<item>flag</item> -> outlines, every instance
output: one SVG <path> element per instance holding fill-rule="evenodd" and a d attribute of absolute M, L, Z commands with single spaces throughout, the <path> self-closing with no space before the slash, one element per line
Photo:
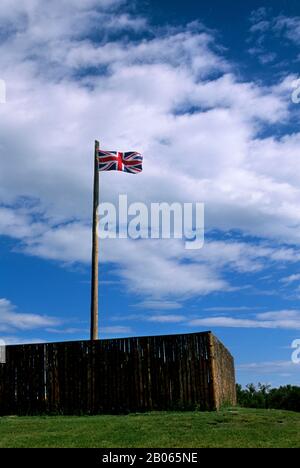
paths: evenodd
<path fill-rule="evenodd" d="M 134 174 L 138 173 L 142 171 L 142 164 L 143 158 L 141 154 L 136 152 L 124 152 L 110 151 L 106 151 L 98 150 L 98 165 L 99 171 L 109 171 L 114 170 L 121 171 Z"/>

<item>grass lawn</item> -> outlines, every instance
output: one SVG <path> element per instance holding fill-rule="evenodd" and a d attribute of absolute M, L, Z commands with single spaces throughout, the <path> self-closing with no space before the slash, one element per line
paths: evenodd
<path fill-rule="evenodd" d="M 118 416 L 94 416 L 74 417 L 64 416 L 30 417 L 0 417 L 0 447 L 72 447 L 125 448 L 134 447 L 157 448 L 177 448 L 226 447 L 300 447 L 300 413 L 274 410 L 230 409 L 216 413 L 186 412 L 159 412 Z"/>

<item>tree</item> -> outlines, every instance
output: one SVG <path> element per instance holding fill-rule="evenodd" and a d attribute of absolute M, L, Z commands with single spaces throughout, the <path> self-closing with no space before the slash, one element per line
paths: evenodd
<path fill-rule="evenodd" d="M 300 411 L 300 387 L 288 385 L 277 388 L 271 388 L 270 385 L 259 383 L 257 387 L 252 383 L 249 383 L 244 390 L 241 385 L 237 384 L 236 388 L 237 392 L 237 400 L 239 405 L 243 407 L 256 408 L 268 408 L 281 409 L 295 411 Z"/>

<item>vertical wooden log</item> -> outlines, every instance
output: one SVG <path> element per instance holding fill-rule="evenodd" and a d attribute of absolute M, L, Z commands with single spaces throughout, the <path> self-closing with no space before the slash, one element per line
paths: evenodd
<path fill-rule="evenodd" d="M 211 389 L 211 399 L 212 409 L 214 409 L 218 410 L 219 408 L 218 387 L 217 374 L 216 364 L 215 359 L 216 359 L 215 354 L 214 337 L 212 333 L 208 332 L 209 354 L 209 363 L 211 378 L 211 383 L 210 381 Z"/>
<path fill-rule="evenodd" d="M 99 248 L 99 243 L 97 229 L 98 223 L 97 214 L 98 216 L 99 194 L 99 177 L 98 160 L 99 142 L 95 140 L 94 163 L 94 179 L 93 202 L 93 215 L 92 238 L 92 263 L 91 286 L 91 317 L 90 340 L 98 340 L 98 270 Z"/>

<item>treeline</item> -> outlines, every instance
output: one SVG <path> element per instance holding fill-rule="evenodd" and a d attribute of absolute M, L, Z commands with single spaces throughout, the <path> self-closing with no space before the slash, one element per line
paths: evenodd
<path fill-rule="evenodd" d="M 277 388 L 272 388 L 268 385 L 262 384 L 255 385 L 251 383 L 244 388 L 241 385 L 237 384 L 237 397 L 238 405 L 243 407 L 269 409 L 280 409 L 300 412 L 300 387 L 296 386 L 288 385 Z"/>

